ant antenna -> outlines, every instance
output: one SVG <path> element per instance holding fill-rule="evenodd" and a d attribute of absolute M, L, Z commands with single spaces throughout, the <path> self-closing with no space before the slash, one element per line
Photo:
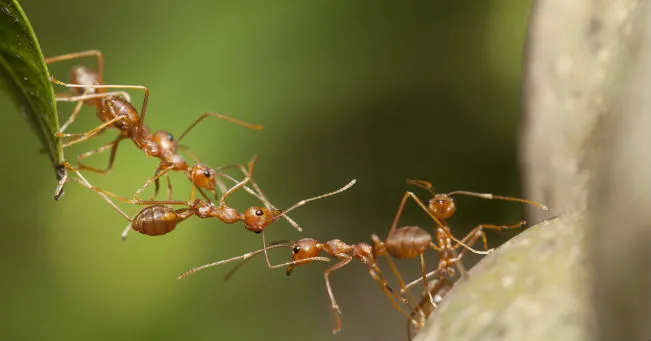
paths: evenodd
<path fill-rule="evenodd" d="M 177 279 L 183 279 L 191 274 L 204 269 L 217 266 L 223 264 L 229 263 L 234 261 L 241 260 L 243 264 L 251 258 L 269 249 L 281 247 L 286 247 L 291 248 L 292 244 L 288 241 L 283 241 L 273 242 L 261 249 L 244 254 L 240 256 L 230 258 L 212 263 L 207 264 L 188 270 L 177 277 Z M 293 264 L 297 264 L 314 261 L 321 261 L 328 262 L 331 260 L 326 257 L 314 257 L 275 265 L 270 265 L 269 268 L 277 268 L 287 266 Z M 235 269 L 237 269 L 242 265 L 238 265 Z"/>
<path fill-rule="evenodd" d="M 406 179 L 406 183 L 410 185 L 415 185 L 415 186 L 423 188 L 429 191 L 431 195 L 436 195 L 437 193 L 432 189 L 432 185 L 429 181 L 421 180 L 416 180 Z"/>
<path fill-rule="evenodd" d="M 302 200 L 298 202 L 278 215 L 274 217 L 271 221 L 273 221 L 288 213 L 293 210 L 310 202 L 316 200 L 335 195 L 347 190 L 351 187 L 356 183 L 356 179 L 353 179 L 347 184 L 343 187 L 337 190 L 324 194 L 310 198 Z"/>
<path fill-rule="evenodd" d="M 241 187 L 251 195 L 257 198 L 269 209 L 278 210 L 273 204 L 271 204 L 261 192 L 253 180 L 252 184 L 254 188 L 257 188 L 257 192 L 246 186 Z M 284 215 L 284 217 L 298 232 L 302 232 L 302 228 L 290 217 L 288 215 Z M 234 183 L 238 183 L 240 181 L 227 174 L 223 173 L 219 173 L 218 175 L 228 179 Z"/>
<path fill-rule="evenodd" d="M 488 193 L 480 193 L 465 191 L 455 191 L 448 193 L 448 196 L 458 195 L 462 195 L 473 196 L 485 199 L 496 199 L 500 200 L 513 201 L 527 204 L 538 207 L 544 211 L 548 211 L 549 209 L 547 206 L 530 200 L 519 198 L 495 195 Z"/>

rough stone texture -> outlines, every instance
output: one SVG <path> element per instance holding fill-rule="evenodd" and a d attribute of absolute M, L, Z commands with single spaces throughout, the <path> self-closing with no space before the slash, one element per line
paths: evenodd
<path fill-rule="evenodd" d="M 471 269 L 467 278 L 456 283 L 437 311 L 432 314 L 414 341 L 438 340 L 546 339 L 551 338 L 569 340 L 587 339 L 583 327 L 590 314 L 585 309 L 587 274 L 585 264 L 585 232 L 589 229 L 587 212 L 583 211 L 545 221 L 529 229 L 503 245 Z"/>

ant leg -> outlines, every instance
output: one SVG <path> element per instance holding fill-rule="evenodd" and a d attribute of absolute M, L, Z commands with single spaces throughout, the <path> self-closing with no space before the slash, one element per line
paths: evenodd
<path fill-rule="evenodd" d="M 436 276 L 441 274 L 442 270 L 441 268 L 438 268 L 434 270 L 429 272 L 424 276 L 429 279 L 431 277 Z M 414 285 L 422 281 L 424 279 L 421 277 L 410 282 L 405 285 L 405 288 L 408 289 Z"/>
<path fill-rule="evenodd" d="M 227 197 L 231 195 L 232 193 L 238 189 L 243 187 L 245 184 L 251 180 L 254 167 L 255 164 L 257 160 L 257 156 L 253 156 L 255 157 L 249 162 L 249 169 L 247 173 L 245 178 L 234 186 L 227 190 L 224 194 L 220 199 L 220 204 L 225 205 L 225 201 Z"/>
<path fill-rule="evenodd" d="M 167 184 L 168 190 L 168 200 L 172 200 L 172 187 L 171 180 L 169 174 L 167 174 L 166 177 Z"/>
<path fill-rule="evenodd" d="M 110 92 L 91 94 L 86 94 L 92 86 L 82 86 L 86 88 L 84 94 L 73 96 L 66 94 L 59 94 L 54 98 L 58 102 L 74 102 L 85 101 L 91 99 L 97 99 L 106 97 L 111 96 L 119 96 L 124 97 L 127 101 L 131 102 L 131 98 L 128 92 L 120 91 Z"/>
<path fill-rule="evenodd" d="M 422 253 L 420 254 L 421 268 L 421 272 L 423 279 L 424 286 L 426 289 L 429 288 L 429 285 L 427 277 L 427 271 L 425 263 L 424 254 Z M 434 305 L 435 304 L 434 299 L 430 291 L 428 289 L 427 292 L 429 299 L 432 305 Z"/>
<path fill-rule="evenodd" d="M 81 136 L 79 138 L 63 144 L 63 148 L 66 148 L 77 143 L 82 142 L 96 135 L 101 132 L 103 132 L 105 128 L 109 126 L 118 121 L 124 120 L 125 116 L 119 116 L 110 120 L 91 130 L 86 133 L 78 133 L 70 134 L 60 133 L 56 133 L 56 137 L 64 137 Z"/>
<path fill-rule="evenodd" d="M 476 227 L 465 237 L 462 240 L 465 244 L 466 240 L 468 244 L 471 245 L 481 236 L 483 244 L 485 250 L 488 250 L 487 240 L 484 231 L 486 229 L 491 229 L 499 231 L 506 229 L 513 229 L 521 227 L 525 225 L 527 221 L 521 220 L 519 223 L 511 225 L 501 225 L 485 224 L 481 224 Z M 464 248 L 457 257 L 460 258 L 463 254 L 465 250 Z M 452 249 L 456 249 L 461 245 L 457 244 L 457 245 L 452 246 Z"/>
<path fill-rule="evenodd" d="M 94 56 L 97 60 L 97 72 L 101 80 L 103 80 L 103 56 L 100 50 L 87 50 L 86 51 L 82 51 L 50 57 L 45 59 L 46 64 L 51 64 L 56 62 L 76 59 L 86 57 L 90 57 Z"/>
<path fill-rule="evenodd" d="M 79 171 L 79 170 L 72 166 L 67 162 L 65 161 L 61 163 L 64 167 L 73 172 L 79 177 L 79 179 L 67 177 L 70 179 L 77 181 L 81 184 L 93 190 L 105 200 L 110 205 L 127 220 L 131 222 L 131 218 L 125 213 L 101 190 L 96 190 L 94 186 L 91 185 Z"/>
<path fill-rule="evenodd" d="M 166 174 L 171 170 L 172 170 L 172 167 L 170 167 L 164 168 L 161 172 L 160 164 L 157 168 L 154 176 L 146 181 L 136 192 L 134 195 L 134 201 L 139 202 L 143 201 L 137 196 L 149 186 L 151 185 L 151 183 L 157 180 L 162 176 Z M 154 198 L 157 193 L 157 191 L 154 196 Z"/>
<path fill-rule="evenodd" d="M 405 202 L 410 196 L 441 228 L 446 235 L 448 237 L 462 246 L 468 249 L 472 252 L 478 254 L 488 254 L 490 251 L 479 251 L 472 248 L 460 241 L 449 232 L 441 222 L 427 207 L 414 193 L 407 191 L 404 195 L 402 200 L 401 209 Z M 395 229 L 395 225 L 397 225 L 397 219 L 399 216 L 397 215 L 394 221 L 394 226 L 391 227 Z M 399 208 L 399 214 L 401 211 Z"/>
<path fill-rule="evenodd" d="M 331 286 L 329 279 L 330 273 L 339 269 L 340 269 L 352 261 L 352 257 L 345 255 L 339 255 L 341 261 L 329 268 L 324 271 L 324 277 L 326 285 L 327 292 L 329 296 L 331 303 L 331 308 L 335 318 L 337 326 L 333 331 L 334 334 L 338 333 L 341 329 L 342 322 L 341 319 L 341 311 L 339 307 L 336 302 Z"/>
<path fill-rule="evenodd" d="M 126 198 L 119 195 L 96 187 L 92 185 L 82 176 L 82 181 L 78 179 L 68 177 L 67 180 L 72 180 L 77 182 L 81 184 L 91 190 L 97 193 L 101 196 L 107 200 L 111 200 L 107 197 L 111 197 L 122 201 L 129 204 L 144 205 L 186 205 L 190 204 L 186 201 L 174 200 L 167 201 L 155 200 L 135 200 Z M 70 169 L 78 175 L 81 176 L 81 174 L 75 169 L 69 163 L 64 161 L 64 163 L 69 165 L 65 167 Z"/>
<path fill-rule="evenodd" d="M 83 101 L 79 101 L 75 106 L 72 113 L 64 124 L 59 127 L 59 133 L 63 133 L 71 123 L 73 123 L 81 109 L 84 103 Z M 85 89 L 83 95 L 87 95 L 90 89 Z"/>
<path fill-rule="evenodd" d="M 177 140 L 177 142 L 182 140 L 185 135 L 192 129 L 201 121 L 207 117 L 211 116 L 237 124 L 245 127 L 250 129 L 259 130 L 263 130 L 264 128 L 263 126 L 255 125 L 241 121 L 231 117 L 224 115 L 216 113 L 207 112 L 202 115 L 194 122 L 181 134 Z"/>
<path fill-rule="evenodd" d="M 77 159 L 78 161 L 78 167 L 81 171 L 83 169 L 102 174 L 109 174 L 111 171 L 113 166 L 116 153 L 119 142 L 124 139 L 124 135 L 119 135 L 115 140 L 104 145 L 94 150 L 78 155 Z M 82 160 L 92 155 L 101 153 L 105 151 L 109 147 L 111 147 L 111 151 L 107 168 L 103 170 L 85 165 L 81 163 Z"/>
<path fill-rule="evenodd" d="M 380 271 L 376 268 L 370 267 L 369 269 L 369 273 L 374 280 L 378 283 L 384 294 L 388 297 L 395 309 L 405 316 L 409 319 L 412 319 L 409 313 L 404 310 L 398 303 L 393 295 L 397 296 L 399 300 L 403 301 L 403 298 L 395 293 L 389 286 L 386 280 L 382 276 Z M 409 300 L 407 302 L 410 307 Z"/>
<path fill-rule="evenodd" d="M 149 91 L 147 87 L 138 85 L 87 85 L 71 84 L 59 81 L 53 77 L 50 77 L 51 82 L 60 85 L 71 88 L 75 88 L 112 89 L 131 89 L 140 90 L 144 91 L 144 97 L 142 106 L 140 112 L 140 125 L 138 126 L 138 130 L 142 130 L 142 127 L 144 123 L 144 119 L 146 111 L 148 100 L 149 95 Z"/>
<path fill-rule="evenodd" d="M 194 152 L 192 152 L 190 148 L 188 146 L 184 145 L 178 144 L 178 148 L 190 156 L 194 163 L 199 163 L 201 162 Z"/>
<path fill-rule="evenodd" d="M 278 208 L 273 205 L 267 198 L 257 183 L 254 179 L 250 179 L 251 185 L 256 192 L 245 186 L 244 189 L 245 191 L 261 200 L 265 207 L 272 210 L 277 210 Z M 216 168 L 219 170 L 229 168 L 239 168 L 242 173 L 247 174 L 246 168 L 241 164 L 234 164 Z M 286 214 L 282 216 L 298 231 L 302 233 L 302 228 L 288 215 Z M 228 176 L 222 173 L 222 176 L 228 177 Z"/>

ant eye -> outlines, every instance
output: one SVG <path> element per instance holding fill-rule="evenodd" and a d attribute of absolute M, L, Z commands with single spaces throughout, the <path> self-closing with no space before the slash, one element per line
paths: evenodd
<path fill-rule="evenodd" d="M 260 216 L 264 215 L 264 212 L 261 210 L 256 210 L 255 215 Z"/>
<path fill-rule="evenodd" d="M 170 133 L 168 133 L 167 137 L 170 141 L 174 141 L 174 136 Z"/>
<path fill-rule="evenodd" d="M 203 174 L 206 178 L 212 177 L 211 176 L 211 174 L 209 170 L 205 170 Z"/>
<path fill-rule="evenodd" d="M 300 250 L 301 249 L 300 246 L 297 245 L 292 248 L 294 249 L 292 249 L 294 254 L 297 254 Z"/>

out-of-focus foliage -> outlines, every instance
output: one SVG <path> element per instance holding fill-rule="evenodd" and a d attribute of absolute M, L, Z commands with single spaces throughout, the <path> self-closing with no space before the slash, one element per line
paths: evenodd
<path fill-rule="evenodd" d="M 7 97 L 14 101 L 21 113 L 29 122 L 44 148 L 49 154 L 51 160 L 56 169 L 63 159 L 63 152 L 60 141 L 55 135 L 58 130 L 58 119 L 54 97 L 46 66 L 40 47 L 29 22 L 17 1 L 13 0 L 0 0 L 0 86 Z"/>
<path fill-rule="evenodd" d="M 21 1 L 47 57 L 96 47 L 104 52 L 106 82 L 116 84 L 145 84 L 151 90 L 146 123 L 153 129 L 166 129 L 178 134 L 203 112 L 214 111 L 265 126 L 265 131 L 253 131 L 221 121 L 207 119 L 184 140 L 202 160 L 212 166 L 248 161 L 255 152 L 261 156 L 254 175 L 275 205 L 285 207 L 302 198 L 333 189 L 355 177 L 359 183 L 350 191 L 297 210 L 294 216 L 305 230 L 299 234 L 283 221 L 269 228 L 268 239 L 337 238 L 351 242 L 368 241 L 371 233 L 387 234 L 405 187 L 404 178 L 431 180 L 439 191 L 462 189 L 518 196 L 520 190 L 516 158 L 520 105 L 521 63 L 529 1 L 430 2 L 426 3 L 328 1 L 240 2 L 205 1 L 188 6 L 162 6 L 157 1 L 113 1 L 109 6 L 92 1 Z M 0 268 L 5 274 L 0 282 L 3 298 L 0 308 L 0 338 L 25 340 L 116 339 L 162 340 L 195 339 L 285 339 L 289 337 L 331 339 L 332 322 L 322 275 L 323 263 L 298 268 L 289 278 L 281 271 L 266 271 L 261 259 L 252 262 L 228 282 L 221 281 L 228 268 L 213 269 L 177 282 L 176 275 L 193 266 L 239 254 L 261 246 L 259 236 L 247 232 L 240 226 L 190 219 L 166 236 L 154 238 L 134 234 L 124 243 L 118 237 L 126 222 L 94 194 L 71 183 L 61 201 L 53 202 L 51 174 L 38 155 L 40 145 L 18 115 L 3 115 L 4 166 L 0 168 L 4 226 L 0 230 Z M 364 337 L 371 339 L 405 339 L 405 322 L 384 297 L 363 266 L 354 263 L 330 277 L 344 317 L 343 333 L 336 340 Z M 89 175 L 89 180 L 99 187 L 130 196 L 154 171 L 156 162 L 126 142 L 120 148 L 112 175 Z M 522 210 L 517 204 L 460 197 L 458 216 L 450 221 L 459 235 L 480 223 L 513 223 L 521 220 Z M 116 133 L 108 131 L 101 137 L 66 150 L 68 160 L 111 139 Z M 432 226 L 429 218 L 410 202 L 401 223 Z M 98 125 L 93 109 L 85 109 L 69 132 L 82 132 Z M 54 65 L 50 71 L 56 77 L 66 81 L 71 67 L 79 63 L 94 67 L 93 59 Z M 180 198 L 189 191 L 183 177 L 174 175 L 175 195 Z M 417 263 L 398 262 L 406 277 L 418 277 Z M 255 200 L 239 193 L 231 203 L 239 208 L 254 204 Z M 496 245 L 516 232 L 489 233 L 489 240 Z M 288 252 L 280 250 L 271 254 L 277 262 L 288 260 Z M 108 156 L 103 154 L 88 162 L 104 167 Z M 71 104 L 58 106 L 64 120 L 72 110 Z M 0 110 L 14 110 L 9 102 L 1 102 Z M 133 93 L 134 102 L 141 103 L 141 94 Z M 133 215 L 139 208 L 124 206 Z"/>

